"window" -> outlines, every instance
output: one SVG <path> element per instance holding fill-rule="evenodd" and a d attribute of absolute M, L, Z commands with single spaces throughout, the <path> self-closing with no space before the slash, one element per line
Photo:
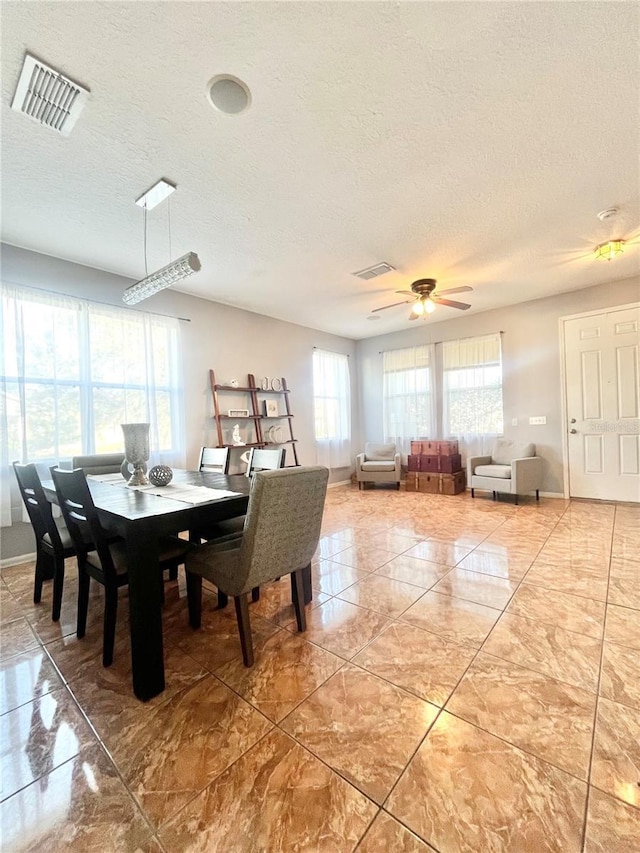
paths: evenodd
<path fill-rule="evenodd" d="M 313 359 L 315 430 L 318 463 L 331 468 L 348 467 L 351 461 L 350 454 L 351 431 L 350 412 L 350 381 L 348 359 L 346 355 L 314 349 Z"/>
<path fill-rule="evenodd" d="M 410 453 L 410 440 L 421 437 L 428 437 L 435 434 L 433 408 L 434 404 L 433 381 L 432 377 L 433 347 L 428 344 L 417 347 L 383 352 L 383 414 L 384 440 L 396 443 L 397 450 L 405 454 Z"/>
<path fill-rule="evenodd" d="M 3 286 L 0 313 L 2 324 L 2 344 L 0 350 L 1 435 L 0 460 L 3 481 L 9 475 L 9 465 L 15 458 L 49 465 L 78 454 L 122 451 L 124 443 L 120 423 L 150 421 L 153 457 L 174 464 L 180 461 L 183 450 L 182 400 L 179 355 L 179 329 L 177 320 L 23 288 Z M 10 524 L 10 507 L 3 501 L 2 524 Z"/>
<path fill-rule="evenodd" d="M 503 434 L 501 339 L 500 334 L 443 342 L 443 432 L 444 436 L 489 435 Z"/>

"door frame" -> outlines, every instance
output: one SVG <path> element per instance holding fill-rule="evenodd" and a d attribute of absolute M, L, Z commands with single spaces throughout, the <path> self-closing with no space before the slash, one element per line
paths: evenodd
<path fill-rule="evenodd" d="M 567 427 L 568 419 L 565 346 L 565 323 L 569 321 L 627 309 L 640 308 L 640 302 L 635 302 L 601 308 L 569 315 L 564 315 L 558 318 L 559 328 L 560 383 L 561 387 L 561 408 L 563 487 L 564 499 L 570 499 L 569 462 L 569 453 Z"/>

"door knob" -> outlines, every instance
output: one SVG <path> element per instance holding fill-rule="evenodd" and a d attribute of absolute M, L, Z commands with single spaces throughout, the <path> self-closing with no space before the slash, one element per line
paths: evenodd
<path fill-rule="evenodd" d="M 571 434 L 576 434 L 577 432 L 578 431 L 574 428 L 573 427 L 570 431 Z"/>
<path fill-rule="evenodd" d="M 570 421 L 570 423 L 576 423 L 576 419 L 575 418 L 571 418 Z"/>

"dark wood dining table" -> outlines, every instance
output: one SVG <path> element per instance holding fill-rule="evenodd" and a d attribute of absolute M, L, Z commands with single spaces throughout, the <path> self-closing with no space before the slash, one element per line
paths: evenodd
<path fill-rule="evenodd" d="M 145 702 L 164 690 L 165 684 L 163 650 L 161 588 L 158 570 L 158 537 L 196 528 L 201 529 L 214 522 L 245 514 L 248 505 L 250 482 L 244 475 L 230 475 L 174 470 L 172 484 L 185 484 L 232 491 L 238 494 L 195 505 L 129 488 L 123 483 L 118 485 L 88 478 L 89 487 L 103 528 L 125 538 L 129 571 L 129 599 L 133 689 L 136 696 Z M 58 503 L 52 480 L 44 480 L 43 487 L 49 501 Z"/>

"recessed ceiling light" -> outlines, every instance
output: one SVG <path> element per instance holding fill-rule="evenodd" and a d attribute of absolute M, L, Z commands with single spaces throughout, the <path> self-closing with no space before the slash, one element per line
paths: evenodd
<path fill-rule="evenodd" d="M 221 74 L 212 78 L 207 85 L 208 97 L 213 107 L 217 110 L 228 115 L 238 115 L 247 110 L 251 103 L 251 94 L 247 85 L 240 79 L 231 75 Z"/>

